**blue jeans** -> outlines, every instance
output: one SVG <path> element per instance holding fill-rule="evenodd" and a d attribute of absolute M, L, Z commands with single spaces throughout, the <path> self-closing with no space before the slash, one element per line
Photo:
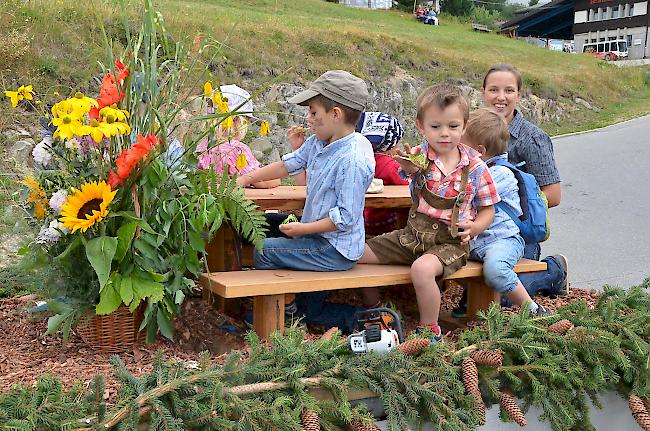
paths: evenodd
<path fill-rule="evenodd" d="M 548 295 L 557 293 L 566 276 L 561 266 L 554 257 L 549 256 L 541 260 L 547 263 L 547 270 L 543 272 L 524 273 L 519 275 L 520 280 L 531 297 L 539 293 L 547 294 Z M 534 260 L 539 260 L 541 253 L 541 246 L 538 244 L 526 244 L 523 257 Z"/>
<path fill-rule="evenodd" d="M 254 254 L 255 269 L 264 269 L 288 268 L 298 270 L 327 271 L 343 271 L 351 268 L 357 263 L 344 257 L 325 239 L 319 236 L 307 236 L 298 238 L 269 238 L 265 240 L 262 253 L 255 249 Z M 337 327 L 343 332 L 353 332 L 355 323 L 354 315 L 361 308 L 346 304 L 327 302 L 328 292 L 312 292 L 297 294 L 295 301 L 297 308 L 297 315 L 302 317 L 303 323 L 321 325 L 327 327 Z"/>
<path fill-rule="evenodd" d="M 518 235 L 506 238 L 500 238 L 487 244 L 472 249 L 470 253 L 470 259 L 483 262 L 483 271 L 485 283 L 491 288 L 503 295 L 510 294 L 519 283 L 519 279 L 513 269 L 517 262 L 524 255 L 524 240 Z"/>
<path fill-rule="evenodd" d="M 262 251 L 254 249 L 254 265 L 256 269 L 270 269 L 285 268 L 310 271 L 344 271 L 352 268 L 357 262 L 346 258 L 338 251 L 324 238 L 320 236 L 315 235 L 295 238 L 266 238 Z"/>

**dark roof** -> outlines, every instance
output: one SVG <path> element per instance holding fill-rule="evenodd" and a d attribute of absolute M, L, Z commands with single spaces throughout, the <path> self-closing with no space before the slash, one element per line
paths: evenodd
<path fill-rule="evenodd" d="M 514 32 L 518 36 L 530 36 L 546 38 L 571 39 L 573 37 L 574 5 L 573 0 L 555 0 L 538 7 L 536 7 L 524 14 L 502 24 L 501 27 L 501 32 Z"/>

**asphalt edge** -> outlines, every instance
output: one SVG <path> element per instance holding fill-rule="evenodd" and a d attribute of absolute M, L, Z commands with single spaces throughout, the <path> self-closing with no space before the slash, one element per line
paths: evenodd
<path fill-rule="evenodd" d="M 646 117 L 650 117 L 650 114 L 644 114 L 644 115 L 615 123 L 605 126 L 598 128 L 587 130 L 575 132 L 568 133 L 559 135 L 551 136 L 551 139 L 561 138 L 574 136 L 588 133 L 601 131 L 605 129 L 623 124 L 640 119 Z"/>

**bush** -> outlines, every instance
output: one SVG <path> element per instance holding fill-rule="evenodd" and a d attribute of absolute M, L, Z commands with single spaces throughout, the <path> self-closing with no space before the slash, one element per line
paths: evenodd
<path fill-rule="evenodd" d="M 473 22 L 485 25 L 493 29 L 495 28 L 495 21 L 502 19 L 501 13 L 496 10 L 489 10 L 482 6 L 478 6 L 473 8 L 471 14 L 471 18 Z"/>

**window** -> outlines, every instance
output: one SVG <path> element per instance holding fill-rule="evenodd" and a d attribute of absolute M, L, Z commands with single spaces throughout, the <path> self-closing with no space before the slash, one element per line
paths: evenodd
<path fill-rule="evenodd" d="M 615 6 L 613 7 L 612 8 L 611 17 L 612 19 L 617 18 L 619 18 L 619 6 Z"/>
<path fill-rule="evenodd" d="M 597 41 L 597 39 L 593 38 L 592 40 L 591 38 L 591 43 L 596 43 Z"/>
<path fill-rule="evenodd" d="M 628 16 L 633 16 L 634 4 L 630 4 L 630 6 Z"/>
<path fill-rule="evenodd" d="M 597 52 L 601 53 L 604 52 L 605 52 L 604 47 L 605 44 L 603 43 L 598 43 L 597 46 Z"/>
<path fill-rule="evenodd" d="M 628 35 L 626 36 L 627 42 L 627 47 L 632 46 L 632 35 Z"/>
<path fill-rule="evenodd" d="M 616 36 L 612 37 L 611 36 L 609 37 L 608 38 L 609 41 L 616 40 L 618 39 Z"/>

